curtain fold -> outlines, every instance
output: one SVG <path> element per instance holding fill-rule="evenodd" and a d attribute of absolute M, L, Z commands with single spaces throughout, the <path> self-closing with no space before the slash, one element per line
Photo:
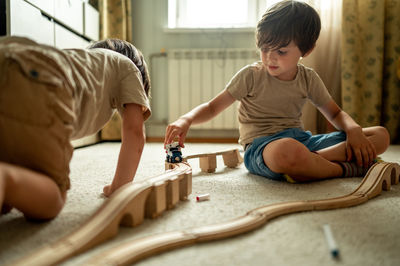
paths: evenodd
<path fill-rule="evenodd" d="M 116 38 L 132 42 L 132 23 L 131 0 L 97 0 L 100 16 L 100 39 L 112 38 Z M 119 114 L 116 112 L 110 120 L 101 131 L 100 135 L 102 140 L 121 140 L 121 124 L 122 120 Z"/>
<path fill-rule="evenodd" d="M 347 112 L 363 127 L 381 125 L 387 128 L 391 136 L 392 143 L 400 143 L 400 81 L 396 74 L 398 67 L 396 63 L 400 57 L 400 9 L 400 1 L 392 0 L 343 0 L 342 45 L 342 108 Z"/>
<path fill-rule="evenodd" d="M 110 38 L 116 38 L 132 42 L 132 25 L 131 4 L 131 0 L 98 0 L 99 4 L 100 18 L 100 33 L 101 39 Z"/>
<path fill-rule="evenodd" d="M 321 20 L 321 32 L 314 51 L 308 56 L 300 61 L 301 63 L 314 69 L 322 79 L 325 85 L 335 101 L 341 106 L 341 95 L 340 60 L 341 21 L 342 3 L 341 1 L 313 0 L 304 0 L 309 4 L 316 9 L 320 16 Z M 335 130 L 317 110 L 308 102 L 303 110 L 303 119 L 304 127 L 314 133 L 324 133 Z"/>

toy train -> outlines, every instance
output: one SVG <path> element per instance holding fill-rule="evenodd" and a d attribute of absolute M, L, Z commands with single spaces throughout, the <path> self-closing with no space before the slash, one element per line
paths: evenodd
<path fill-rule="evenodd" d="M 166 158 L 166 162 L 171 163 L 177 163 L 182 162 L 183 159 L 182 158 L 181 148 L 177 142 L 173 142 L 175 143 L 167 144 L 166 147 L 166 154 L 167 152 Z"/>

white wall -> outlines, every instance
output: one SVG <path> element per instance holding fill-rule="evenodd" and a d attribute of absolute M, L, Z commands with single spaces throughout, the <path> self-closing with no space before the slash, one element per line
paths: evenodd
<path fill-rule="evenodd" d="M 152 53 L 159 53 L 162 48 L 166 49 L 187 48 L 251 48 L 255 47 L 254 32 L 220 32 L 178 33 L 164 32 L 167 25 L 168 0 L 132 0 L 133 34 L 133 44 L 142 51 L 148 62 Z M 155 58 L 151 67 L 152 71 L 151 75 L 152 85 L 152 102 L 153 116 L 147 124 L 148 128 L 148 135 L 160 135 L 155 131 L 150 128 L 156 124 L 160 124 L 161 131 L 165 129 L 168 111 L 167 90 L 167 66 L 165 58 Z M 163 135 L 163 131 L 159 133 Z"/>

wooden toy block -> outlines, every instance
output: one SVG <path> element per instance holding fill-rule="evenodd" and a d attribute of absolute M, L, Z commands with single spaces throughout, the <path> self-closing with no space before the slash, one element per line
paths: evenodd
<path fill-rule="evenodd" d="M 170 179 L 167 185 L 167 209 L 171 209 L 172 208 L 179 202 L 180 196 L 179 191 L 180 181 L 178 177 L 174 177 Z"/>
<path fill-rule="evenodd" d="M 179 192 L 180 190 L 180 194 L 179 196 L 181 201 L 186 200 L 191 193 L 192 191 L 192 177 L 191 173 L 189 174 L 184 174 L 180 176 L 180 184 L 179 182 L 180 187 Z"/>
<path fill-rule="evenodd" d="M 211 173 L 215 172 L 216 166 L 217 168 L 216 161 L 216 155 L 209 155 L 207 156 L 201 157 L 199 158 L 200 162 L 200 167 L 202 171 L 207 173 Z"/>
<path fill-rule="evenodd" d="M 111 265 L 129 265 L 149 256 L 157 254 L 161 252 L 201 242 L 217 240 L 233 236 L 250 231 L 259 227 L 273 218 L 280 216 L 303 211 L 324 210 L 342 208 L 359 205 L 380 194 L 382 190 L 389 190 L 390 186 L 399 183 L 400 173 L 400 166 L 395 163 L 377 163 L 371 167 L 359 186 L 350 194 L 339 197 L 327 199 L 286 202 L 270 204 L 248 211 L 245 215 L 226 222 L 173 232 L 162 233 L 142 238 L 133 239 L 111 249 L 99 255 L 93 257 L 84 264 L 89 265 L 97 265 L 105 261 Z"/>
<path fill-rule="evenodd" d="M 163 211 L 165 211 L 167 207 L 166 200 L 167 195 L 166 194 L 166 188 L 167 184 L 164 182 L 157 182 L 152 186 L 153 188 L 146 202 L 145 215 L 148 218 L 155 218 L 160 215 Z"/>
<path fill-rule="evenodd" d="M 240 165 L 243 161 L 243 159 L 240 154 L 238 150 L 237 149 L 235 150 L 229 151 L 222 154 L 223 159 L 224 163 L 227 167 L 234 168 Z"/>

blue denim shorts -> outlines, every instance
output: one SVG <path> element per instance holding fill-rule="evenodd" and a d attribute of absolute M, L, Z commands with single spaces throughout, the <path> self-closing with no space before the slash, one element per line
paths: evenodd
<path fill-rule="evenodd" d="M 312 135 L 310 131 L 305 131 L 298 128 L 294 128 L 292 129 L 287 129 L 270 136 L 261 137 L 254 139 L 252 143 L 247 145 L 245 150 L 244 161 L 246 167 L 250 173 L 266 177 L 275 180 L 283 181 L 287 180 L 282 173 L 276 173 L 272 171 L 265 165 L 263 157 L 263 151 L 266 145 L 271 142 L 283 138 L 292 138 L 302 143 L 311 151 L 316 151 L 336 144 L 346 140 L 346 132 L 341 131 L 324 134 Z"/>

